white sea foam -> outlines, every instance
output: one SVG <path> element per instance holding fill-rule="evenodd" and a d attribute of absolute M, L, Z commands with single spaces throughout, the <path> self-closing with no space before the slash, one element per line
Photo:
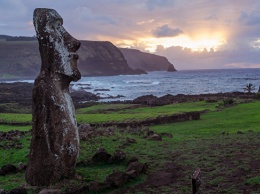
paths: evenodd
<path fill-rule="evenodd" d="M 72 85 L 73 89 L 89 88 L 86 91 L 106 97 L 122 95 L 126 97 L 111 99 L 106 99 L 101 101 L 126 100 L 130 100 L 143 95 L 149 95 L 162 96 L 168 94 L 176 95 L 179 94 L 198 94 L 207 93 L 230 92 L 238 91 L 242 92 L 246 84 L 251 83 L 256 87 L 255 93 L 260 85 L 260 69 L 227 69 L 223 70 L 206 70 L 167 72 L 149 72 L 148 74 L 140 75 L 116 76 L 83 77 L 77 83 Z M 109 89 L 109 91 L 105 91 L 95 90 L 96 89 Z"/>

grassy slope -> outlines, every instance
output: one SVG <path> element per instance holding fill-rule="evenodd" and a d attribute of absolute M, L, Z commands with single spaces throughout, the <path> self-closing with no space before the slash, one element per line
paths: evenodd
<path fill-rule="evenodd" d="M 122 105 L 110 104 L 100 104 L 96 105 L 86 108 L 82 108 L 76 111 L 77 119 L 78 123 L 97 123 L 114 121 L 118 122 L 134 120 L 141 120 L 149 118 L 154 118 L 158 116 L 175 114 L 185 112 L 195 111 L 212 110 L 216 109 L 217 103 L 196 102 L 194 103 L 188 103 L 168 105 L 155 107 L 151 107 L 131 108 L 137 105 L 120 104 Z M 0 122 L 11 123 L 31 123 L 31 114 L 26 114 L 4 113 L 0 113 Z"/>
<path fill-rule="evenodd" d="M 154 118 L 158 116 L 177 114 L 179 113 L 195 111 L 212 110 L 216 109 L 217 103 L 194 102 L 196 103 L 190 103 L 176 104 L 154 107 L 146 107 L 134 108 L 126 109 L 126 107 L 133 106 L 137 106 L 135 105 L 100 105 L 96 106 L 77 110 L 77 119 L 79 123 L 95 123 L 115 121 L 117 122 L 126 121 L 136 120 L 136 121 L 145 119 L 150 118 Z"/>
<path fill-rule="evenodd" d="M 183 141 L 188 138 L 197 137 L 208 137 L 214 135 L 219 134 L 223 132 L 235 133 L 238 131 L 245 131 L 252 130 L 256 132 L 260 132 L 260 116 L 259 112 L 260 106 L 260 101 L 256 101 L 250 103 L 242 104 L 215 112 L 211 112 L 206 114 L 201 115 L 201 120 L 196 121 L 192 121 L 180 123 L 174 123 L 157 126 L 152 126 L 151 128 L 156 131 L 164 132 L 168 132 L 174 134 L 175 138 L 180 139 L 178 140 Z"/>
<path fill-rule="evenodd" d="M 255 185 L 260 184 L 259 175 L 259 170 L 253 169 L 249 166 L 250 162 L 259 160 L 259 148 L 260 116 L 259 111 L 260 105 L 260 101 L 255 101 L 250 103 L 242 104 L 219 111 L 210 112 L 201 116 L 201 120 L 167 124 L 149 127 L 158 133 L 165 132 L 173 134 L 173 138 L 165 138 L 160 142 L 149 141 L 137 135 L 133 135 L 122 133 L 118 133 L 110 137 L 101 137 L 86 141 L 81 141 L 81 148 L 79 160 L 85 160 L 90 159 L 98 148 L 103 147 L 111 154 L 122 145 L 127 137 L 136 139 L 137 143 L 128 146 L 123 149 L 127 154 L 128 157 L 135 156 L 139 158 L 141 162 L 147 162 L 149 165 L 149 173 L 152 173 L 163 168 L 166 162 L 173 162 L 184 169 L 183 176 L 178 179 L 178 181 L 169 186 L 155 189 L 143 188 L 146 192 L 150 192 L 179 193 L 190 193 L 190 181 L 189 177 L 195 169 L 200 168 L 203 170 L 202 178 L 203 183 L 201 187 L 202 191 L 209 193 L 243 193 L 243 186 L 252 193 L 260 191 L 255 189 Z M 82 175 L 84 181 L 96 180 L 103 181 L 106 175 L 114 170 L 124 170 L 125 163 L 118 165 L 100 165 L 84 167 L 77 167 L 75 171 Z M 141 112 L 148 112 L 160 113 L 164 111 L 173 111 L 215 109 L 216 104 L 206 104 L 200 101 L 198 104 L 172 105 L 167 107 L 161 107 L 133 109 L 127 110 L 128 114 L 137 115 Z M 29 136 L 22 138 L 24 148 L 19 150 L 6 150 L 0 149 L 0 155 L 5 157 L 0 162 L 0 167 L 8 162 L 16 165 L 20 162 L 26 162 L 27 158 L 29 142 Z M 2 188 L 9 189 L 24 183 L 22 174 L 10 175 L 4 177 L 0 177 L 0 184 Z M 108 115 L 112 114 L 119 115 L 125 112 L 124 107 L 117 107 L 117 111 L 111 112 L 111 107 L 102 107 L 111 113 L 103 114 Z M 82 114 L 89 111 L 101 113 L 102 105 L 98 109 L 93 107 L 89 109 L 80 110 Z M 134 187 L 140 180 L 129 184 L 128 187 Z M 6 130 L 14 128 L 8 126 L 0 126 Z M 237 134 L 237 131 L 241 131 L 245 134 Z M 200 107 L 205 105 L 210 105 L 210 107 Z M 1 145 L 7 142 L 0 142 Z M 141 181 L 145 178 L 141 176 Z M 142 189 L 136 188 L 137 191 Z M 225 131 L 225 135 L 221 134 Z M 251 130 L 254 132 L 247 132 Z"/>

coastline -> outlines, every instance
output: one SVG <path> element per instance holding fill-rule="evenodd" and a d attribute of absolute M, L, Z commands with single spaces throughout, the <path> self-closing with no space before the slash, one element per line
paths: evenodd
<path fill-rule="evenodd" d="M 120 96 L 108 97 L 104 98 L 100 96 L 84 90 L 83 89 L 79 90 L 75 90 L 71 89 L 71 94 L 73 101 L 76 106 L 81 104 L 85 102 L 92 102 L 113 103 L 129 103 L 144 104 L 148 105 L 155 106 L 170 104 L 174 103 L 202 101 L 204 100 L 209 102 L 224 99 L 230 98 L 255 99 L 255 93 L 233 92 L 214 93 L 200 94 L 193 94 L 189 95 L 181 94 L 174 95 L 170 94 L 165 94 L 158 97 L 152 94 L 148 95 L 143 95 L 133 99 L 129 100 L 120 100 Z M 32 96 L 33 83 L 21 82 L 3 83 L 3 81 L 0 85 L 0 103 L 14 103 L 31 104 Z M 101 101 L 105 99 L 105 102 Z M 116 100 L 113 98 L 117 98 Z"/>

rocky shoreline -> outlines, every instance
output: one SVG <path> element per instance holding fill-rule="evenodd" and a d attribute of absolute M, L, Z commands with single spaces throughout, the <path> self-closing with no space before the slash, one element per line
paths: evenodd
<path fill-rule="evenodd" d="M 253 93 L 233 92 L 227 93 L 204 94 L 196 95 L 187 95 L 181 94 L 175 95 L 167 94 L 161 97 L 157 97 L 153 95 L 149 95 L 141 96 L 133 100 L 108 102 L 111 103 L 130 103 L 148 105 L 153 106 L 157 106 L 175 103 L 187 102 L 200 101 L 204 100 L 209 102 L 213 102 L 218 100 L 222 100 L 230 98 L 255 99 L 255 94 Z M 32 99 L 32 95 L 33 83 L 19 82 L 15 82 L 13 83 L 0 83 L 0 104 L 9 103 L 16 103 L 22 106 L 27 106 L 27 107 L 31 106 Z M 82 106 L 82 102 L 96 102 L 103 98 L 95 94 L 86 91 L 82 89 L 83 90 L 71 90 L 71 95 L 76 108 Z M 112 96 L 107 98 L 117 98 L 121 96 Z M 0 112 L 5 112 L 1 106 L 0 107 Z"/>

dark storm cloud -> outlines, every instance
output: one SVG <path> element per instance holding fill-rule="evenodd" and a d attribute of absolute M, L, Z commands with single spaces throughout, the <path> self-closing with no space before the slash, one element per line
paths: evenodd
<path fill-rule="evenodd" d="M 183 33 L 183 31 L 177 28 L 171 28 L 167 25 L 162 25 L 164 26 L 161 26 L 157 28 L 152 31 L 153 35 L 155 35 L 155 37 L 173 37 L 178 36 L 178 35 Z"/>

